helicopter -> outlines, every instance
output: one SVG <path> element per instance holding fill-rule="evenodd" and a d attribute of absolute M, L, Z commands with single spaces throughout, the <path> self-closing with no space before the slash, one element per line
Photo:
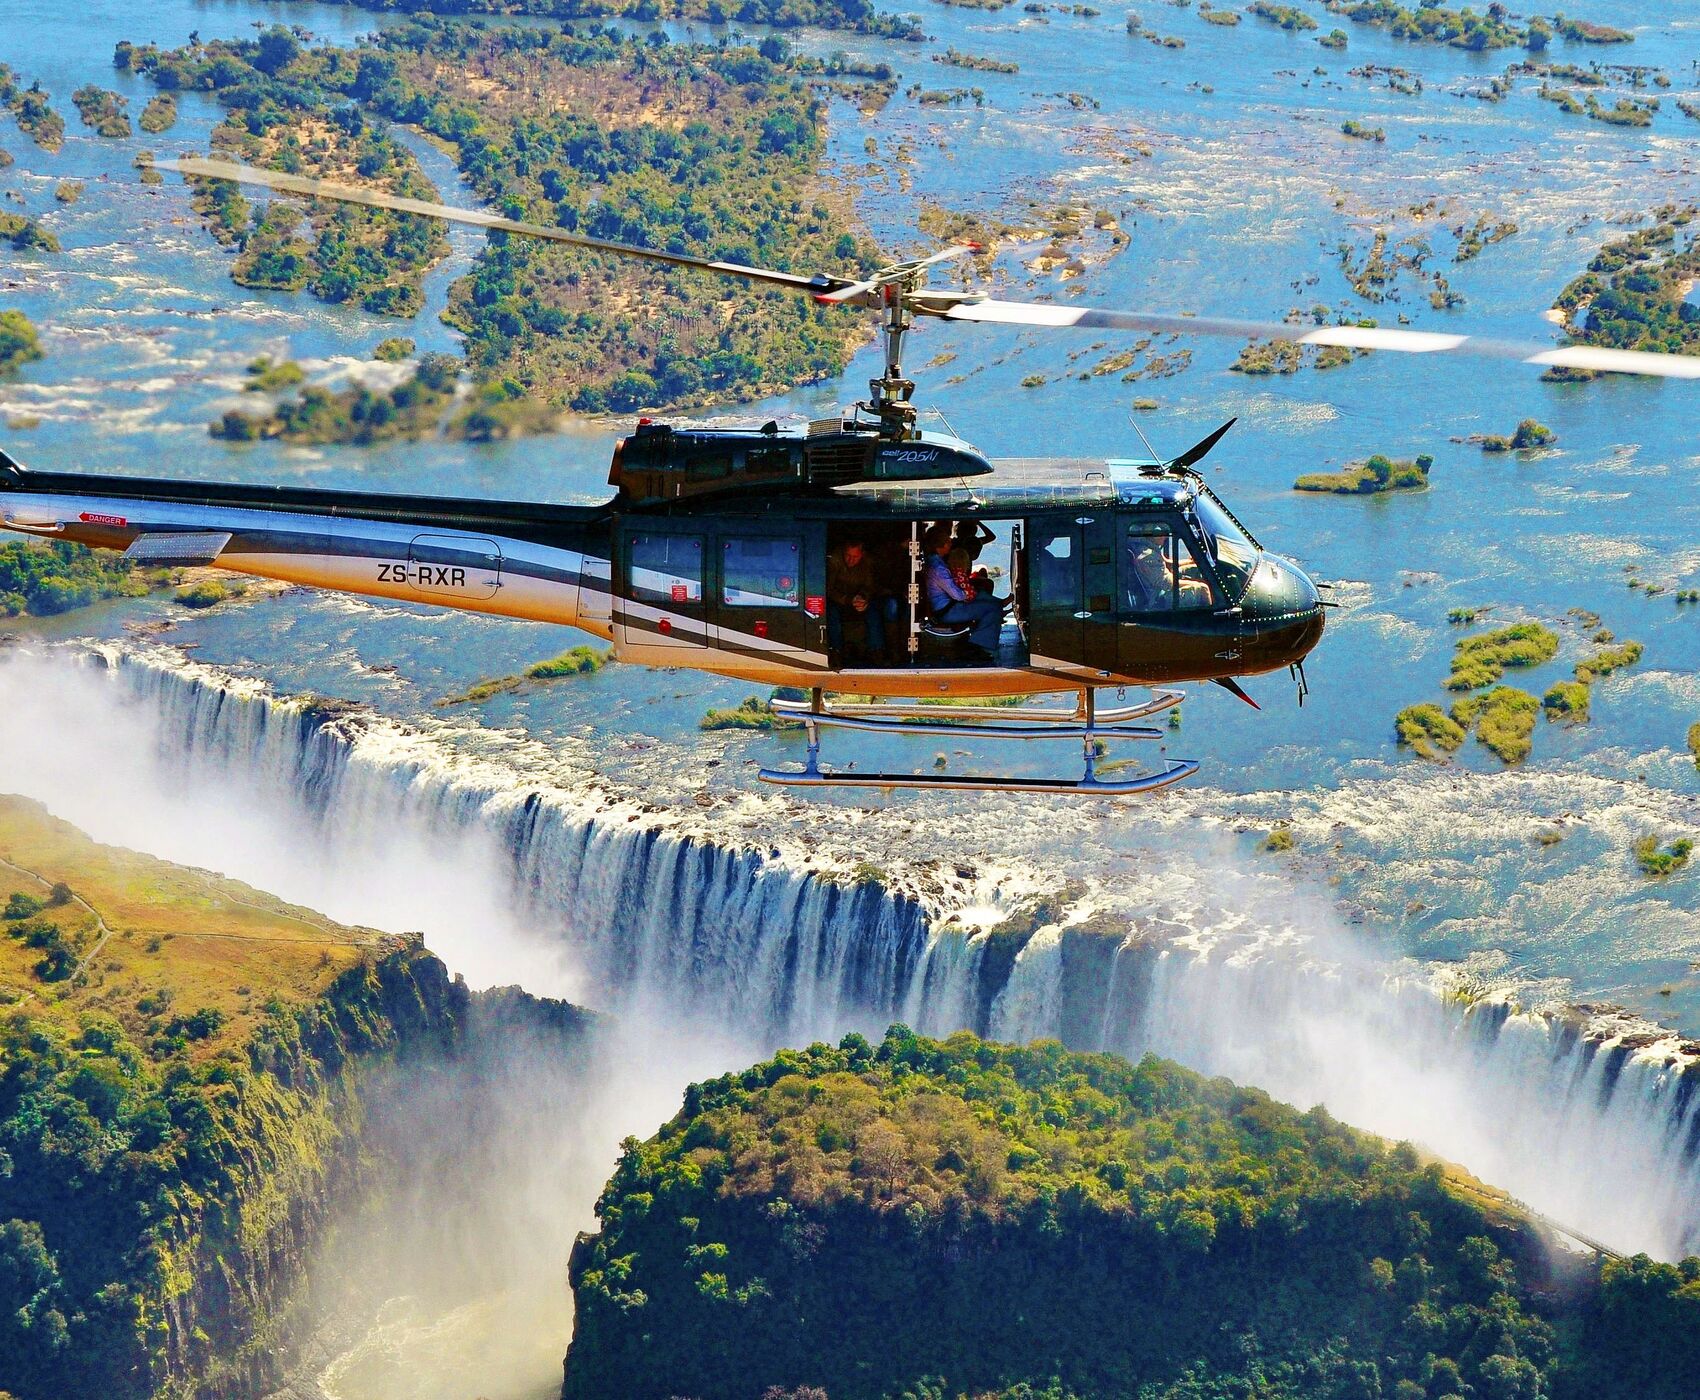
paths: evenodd
<path fill-rule="evenodd" d="M 929 269 L 982 250 L 962 243 L 858 277 L 792 273 L 624 244 L 477 211 L 230 163 L 191 158 L 155 161 L 157 169 L 401 212 L 776 286 L 877 315 L 884 356 L 868 400 L 804 426 L 714 427 L 641 420 L 613 451 L 606 504 L 581 506 L 30 471 L 0 451 L 0 528 L 115 551 L 146 566 L 207 566 L 329 590 L 575 627 L 609 642 L 618 661 L 699 670 L 776 688 L 773 710 L 804 725 L 808 748 L 801 768 L 760 768 L 761 781 L 789 786 L 1023 791 L 1111 796 L 1152 793 L 1196 774 L 1198 761 L 1173 759 L 1134 777 L 1098 769 L 1109 742 L 1165 737 L 1145 720 L 1182 702 L 1184 682 L 1216 683 L 1255 707 L 1241 679 L 1288 669 L 1305 698 L 1304 661 L 1324 635 L 1325 589 L 1294 562 L 1266 550 L 1196 470 L 1233 420 L 1178 456 L 994 464 L 955 432 L 922 428 L 902 350 L 918 316 L 967 323 L 1210 335 L 1417 353 L 1461 353 L 1595 371 L 1700 379 L 1700 359 L 1575 345 L 1560 347 L 1382 327 L 1295 325 L 1025 302 L 927 285 Z M 938 735 L 941 722 L 979 740 L 1076 740 L 1084 757 L 1080 777 L 875 772 L 821 764 L 821 730 Z M 964 575 L 976 552 L 1001 535 L 1008 530 L 1008 573 Z M 1136 703 L 1099 707 L 1099 690 L 1149 688 Z M 1026 698 L 1061 693 L 1074 705 L 1031 706 Z"/>

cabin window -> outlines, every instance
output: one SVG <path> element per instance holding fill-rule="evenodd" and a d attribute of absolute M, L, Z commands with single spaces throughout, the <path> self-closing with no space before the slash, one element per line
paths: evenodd
<path fill-rule="evenodd" d="M 1195 513 L 1207 550 L 1215 565 L 1218 575 L 1230 598 L 1237 601 L 1243 594 L 1257 565 L 1258 553 L 1256 546 L 1227 513 L 1211 496 L 1201 491 L 1195 501 Z"/>
<path fill-rule="evenodd" d="M 631 595 L 634 600 L 664 605 L 700 604 L 703 596 L 703 539 L 700 535 L 634 534 L 629 543 L 629 578 Z"/>
<path fill-rule="evenodd" d="M 733 469 L 733 460 L 730 454 L 725 452 L 711 452 L 686 458 L 688 477 L 694 481 L 707 481 L 718 480 L 731 476 Z"/>
<path fill-rule="evenodd" d="M 786 607 L 798 605 L 800 592 L 801 542 L 798 537 L 730 537 L 722 541 L 722 605 L 730 607 Z"/>
<path fill-rule="evenodd" d="M 1130 522 L 1124 533 L 1121 587 L 1125 608 L 1135 614 L 1218 607 L 1219 599 L 1207 572 L 1201 568 L 1189 543 L 1165 519 Z"/>
<path fill-rule="evenodd" d="M 789 475 L 793 473 L 792 452 L 790 446 L 770 446 L 748 449 L 745 458 L 745 472 L 752 476 L 764 476 Z"/>
<path fill-rule="evenodd" d="M 1065 606 L 1071 610 L 1078 607 L 1081 588 L 1081 572 L 1076 550 L 1076 526 L 1068 525 L 1034 525 L 1029 555 L 1032 566 L 1031 584 L 1035 606 Z"/>

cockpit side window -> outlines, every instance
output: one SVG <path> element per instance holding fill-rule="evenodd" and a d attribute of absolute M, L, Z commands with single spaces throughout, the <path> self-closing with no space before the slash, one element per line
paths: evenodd
<path fill-rule="evenodd" d="M 1257 564 L 1258 547 L 1208 491 L 1201 490 L 1194 499 L 1194 515 L 1206 550 L 1231 601 L 1237 602 L 1244 593 Z"/>
<path fill-rule="evenodd" d="M 1166 518 L 1132 521 L 1125 527 L 1121 564 L 1121 586 L 1125 611 L 1144 614 L 1220 606 L 1220 599 L 1207 571 L 1201 568 L 1191 545 Z"/>

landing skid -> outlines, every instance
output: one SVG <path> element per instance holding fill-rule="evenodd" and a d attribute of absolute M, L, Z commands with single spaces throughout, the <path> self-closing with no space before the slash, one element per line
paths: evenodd
<path fill-rule="evenodd" d="M 1131 726 L 1132 722 L 1178 705 L 1185 696 L 1178 691 L 1155 691 L 1147 702 L 1103 710 L 1097 709 L 1095 688 L 1081 688 L 1075 709 L 999 710 L 971 706 L 882 703 L 828 706 L 817 688 L 808 701 L 773 700 L 774 711 L 802 720 L 809 742 L 803 769 L 760 769 L 758 776 L 762 782 L 786 786 L 1085 794 L 1103 796 L 1135 795 L 1156 791 L 1195 775 L 1200 765 L 1194 760 L 1169 761 L 1161 771 L 1127 779 L 1100 777 L 1097 770 L 1104 741 L 1162 738 L 1162 729 Z M 823 770 L 820 765 L 820 730 L 824 727 L 898 734 L 927 734 L 1003 740 L 1076 739 L 1082 742 L 1084 772 L 1079 779 L 993 775 L 911 774 Z"/>

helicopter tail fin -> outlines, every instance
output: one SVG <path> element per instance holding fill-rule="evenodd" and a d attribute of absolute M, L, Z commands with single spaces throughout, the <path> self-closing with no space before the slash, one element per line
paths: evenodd
<path fill-rule="evenodd" d="M 1204 458 L 1237 421 L 1237 417 L 1230 419 L 1192 447 L 1170 461 L 1167 465 L 1172 468 L 1186 469 L 1191 467 Z"/>

